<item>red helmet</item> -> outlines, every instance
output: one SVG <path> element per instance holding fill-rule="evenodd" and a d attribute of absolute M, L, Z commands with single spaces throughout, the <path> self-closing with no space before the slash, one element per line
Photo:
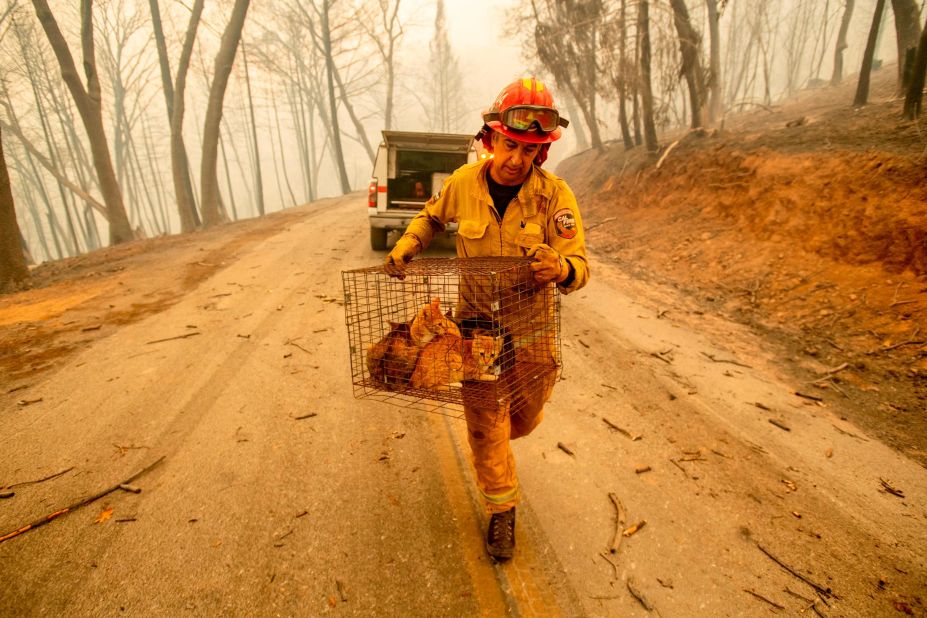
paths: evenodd
<path fill-rule="evenodd" d="M 552 95 L 543 83 L 532 77 L 517 80 L 503 88 L 488 111 L 484 112 L 483 119 L 486 127 L 521 142 L 548 144 L 561 138 L 561 127 L 568 127 L 569 121 L 561 117 L 554 104 Z"/>

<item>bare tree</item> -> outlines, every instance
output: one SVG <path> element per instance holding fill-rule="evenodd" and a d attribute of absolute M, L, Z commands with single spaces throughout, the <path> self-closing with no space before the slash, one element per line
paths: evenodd
<path fill-rule="evenodd" d="M 257 209 L 260 216 L 264 216 L 265 210 L 263 180 L 255 114 L 248 63 L 245 43 L 242 39 L 241 44 L 241 50 L 242 56 L 250 123 L 253 145 L 255 192 Z"/>
<path fill-rule="evenodd" d="M 544 66 L 554 77 L 558 85 L 566 88 L 579 106 L 588 129 L 593 147 L 601 150 L 603 146 L 596 114 L 596 100 L 598 93 L 596 82 L 597 72 L 596 59 L 600 26 L 604 15 L 604 6 L 601 0 L 531 0 L 535 24 L 535 42 L 538 58 Z"/>
<path fill-rule="evenodd" d="M 2 138 L 0 138 L 0 291 L 3 291 L 27 279 L 29 274 L 23 249 L 22 236 L 16 217 L 11 186 L 2 145 Z"/>
<path fill-rule="evenodd" d="M 171 144 L 172 176 L 182 232 L 189 232 L 200 225 L 190 171 L 189 161 L 182 133 L 186 76 L 196 32 L 203 8 L 204 0 L 194 1 L 187 31 L 183 45 L 176 78 L 176 88 L 171 73 L 165 38 L 162 30 L 158 0 L 149 0 L 152 22 L 160 64 L 163 88 L 171 130 Z"/>
<path fill-rule="evenodd" d="M 388 131 L 392 128 L 396 74 L 396 54 L 397 48 L 404 34 L 403 24 L 399 14 L 401 0 L 378 0 L 375 4 L 376 18 L 366 19 L 360 19 L 359 22 L 365 30 L 375 46 L 386 71 L 385 86 L 384 117 L 383 128 Z"/>
<path fill-rule="evenodd" d="M 853 13 L 855 0 L 845 0 L 845 7 L 839 31 L 835 50 L 833 71 L 831 81 L 831 85 L 837 85 L 843 80 L 843 65 L 844 61 L 843 56 L 845 50 L 848 46 L 847 41 L 847 36 Z"/>
<path fill-rule="evenodd" d="M 906 96 L 904 110 L 905 117 L 911 120 L 915 119 L 920 115 L 922 108 L 923 94 L 925 83 L 925 78 L 927 78 L 927 22 L 921 32 L 921 35 L 912 72 L 911 79 Z"/>
<path fill-rule="evenodd" d="M 215 59 L 214 73 L 209 96 L 203 131 L 203 147 L 201 163 L 201 205 L 204 225 L 209 226 L 221 223 L 224 217 L 220 209 L 220 204 L 217 169 L 218 145 L 225 92 L 241 36 L 250 0 L 236 0 L 228 23 L 222 35 L 220 46 Z"/>
<path fill-rule="evenodd" d="M 873 61 L 885 3 L 885 0 L 877 0 L 874 13 L 861 68 L 854 103 L 855 107 L 865 105 L 868 101 L 870 77 Z"/>
<path fill-rule="evenodd" d="M 81 37 L 83 56 L 83 65 L 87 79 L 86 89 L 80 79 L 68 46 L 48 5 L 46 0 L 32 0 L 36 13 L 60 65 L 62 76 L 70 91 L 80 114 L 90 143 L 99 184 L 107 210 L 111 243 L 116 244 L 132 239 L 133 235 L 126 213 L 121 193 L 111 159 L 102 117 L 102 99 L 95 57 L 91 0 L 81 0 Z"/>
<path fill-rule="evenodd" d="M 644 129 L 644 141 L 648 152 L 655 153 L 659 147 L 654 120 L 654 105 L 651 80 L 651 52 L 650 31 L 649 0 L 639 0 L 638 13 L 638 31 L 640 50 L 639 64 L 642 107 L 642 118 Z"/>
<path fill-rule="evenodd" d="M 913 52 L 908 52 L 917 48 L 921 33 L 919 19 L 919 10 L 915 0 L 892 0 L 892 7 L 894 16 L 898 54 L 898 76 L 899 90 L 904 91 L 907 85 L 905 72 L 909 57 L 913 59 Z"/>
<path fill-rule="evenodd" d="M 430 99 L 430 103 L 426 108 L 426 113 L 430 119 L 432 129 L 447 132 L 455 130 L 462 116 L 460 103 L 462 95 L 461 89 L 462 79 L 457 58 L 452 49 L 447 33 L 444 10 L 444 0 L 437 0 L 434 26 L 434 35 L 430 44 L 430 76 L 433 86 L 433 93 Z"/>
<path fill-rule="evenodd" d="M 720 14 L 718 0 L 706 0 L 706 6 L 708 14 L 710 47 L 709 60 L 709 73 L 707 83 L 707 87 L 709 91 L 708 112 L 709 122 L 713 124 L 720 118 L 722 110 L 722 78 L 721 65 Z"/>
<path fill-rule="evenodd" d="M 685 77 L 688 86 L 691 111 L 691 125 L 692 129 L 704 127 L 706 119 L 706 105 L 707 101 L 705 84 L 699 56 L 701 37 L 692 25 L 685 0 L 670 0 L 673 11 L 674 23 L 678 35 L 682 60 L 681 74 Z"/>

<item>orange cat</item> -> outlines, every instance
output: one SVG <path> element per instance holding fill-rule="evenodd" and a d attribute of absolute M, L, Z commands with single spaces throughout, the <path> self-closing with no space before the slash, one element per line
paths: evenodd
<path fill-rule="evenodd" d="M 408 386 L 411 374 L 414 370 L 420 349 L 412 342 L 410 334 L 410 325 L 406 323 L 391 323 L 389 333 L 379 341 L 368 347 L 366 359 L 368 370 L 373 380 L 384 385 L 389 390 L 400 390 Z"/>
<path fill-rule="evenodd" d="M 441 312 L 440 303 L 440 298 L 436 297 L 428 304 L 423 305 L 414 318 L 411 324 L 410 335 L 413 342 L 420 347 L 425 345 L 432 341 L 435 337 L 448 334 L 459 338 L 461 333 L 455 322 Z"/>
<path fill-rule="evenodd" d="M 449 390 L 451 386 L 461 386 L 461 382 L 466 380 L 495 381 L 497 377 L 492 371 L 492 366 L 501 351 L 501 340 L 485 334 L 474 332 L 474 339 L 463 339 L 458 335 L 448 334 L 437 337 L 423 347 L 409 382 L 413 388 L 424 388 L 439 391 Z"/>

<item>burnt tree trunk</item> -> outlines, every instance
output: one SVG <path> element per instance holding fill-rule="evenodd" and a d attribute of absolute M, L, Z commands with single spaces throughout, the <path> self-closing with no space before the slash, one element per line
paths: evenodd
<path fill-rule="evenodd" d="M 911 120 L 916 119 L 921 113 L 923 97 L 923 92 L 927 75 L 927 24 L 926 22 L 921 34 L 914 64 L 911 79 L 906 96 L 904 110 L 905 117 Z"/>
<path fill-rule="evenodd" d="M 876 5 L 864 55 L 854 102 L 854 106 L 861 106 L 866 104 L 868 100 L 871 70 L 884 8 L 885 0 L 878 0 Z"/>
<path fill-rule="evenodd" d="M 892 7 L 894 16 L 898 54 L 898 79 L 900 91 L 904 91 L 908 85 L 905 80 L 905 67 L 909 49 L 916 48 L 921 34 L 919 20 L 919 10 L 915 0 L 892 0 Z"/>
<path fill-rule="evenodd" d="M 722 104 L 721 100 L 722 86 L 721 53 L 720 30 L 719 24 L 720 20 L 720 14 L 718 8 L 717 0 L 706 0 L 708 15 L 710 44 L 709 65 L 709 74 L 707 86 L 709 91 L 708 112 L 709 123 L 715 124 L 722 114 Z"/>
<path fill-rule="evenodd" d="M 655 153 L 659 147 L 656 134 L 651 76 L 651 49 L 649 25 L 649 0 L 639 0 L 638 29 L 640 40 L 640 76 L 642 107 L 642 118 L 644 130 L 644 142 L 648 152 Z"/>
<path fill-rule="evenodd" d="M 845 0 L 845 8 L 838 34 L 835 51 L 834 62 L 834 66 L 831 81 L 831 85 L 837 85 L 842 81 L 843 75 L 843 56 L 844 52 L 847 47 L 847 35 L 853 12 L 855 0 Z"/>
<path fill-rule="evenodd" d="M 11 186 L 2 146 L 2 139 L 0 139 L 0 291 L 3 291 L 27 279 L 29 274 L 23 249 L 21 232 L 16 217 Z"/>
<path fill-rule="evenodd" d="M 679 40 L 682 63 L 681 72 L 685 77 L 689 91 L 692 122 L 690 127 L 695 129 L 705 126 L 705 106 L 706 102 L 705 87 L 701 65 L 699 58 L 700 36 L 692 26 L 685 0 L 669 0 L 673 10 L 674 22 Z"/>
<path fill-rule="evenodd" d="M 217 169 L 218 147 L 219 135 L 225 94 L 249 6 L 250 0 L 236 0 L 228 23 L 222 36 L 220 47 L 215 59 L 215 65 L 203 131 L 203 148 L 201 164 L 201 203 L 203 222 L 207 227 L 223 222 L 224 217 L 220 205 Z"/>

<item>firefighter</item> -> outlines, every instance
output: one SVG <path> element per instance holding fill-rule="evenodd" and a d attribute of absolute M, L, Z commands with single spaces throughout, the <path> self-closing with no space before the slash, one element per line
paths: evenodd
<path fill-rule="evenodd" d="M 406 264 L 452 221 L 459 223 L 456 244 L 458 257 L 509 256 L 532 256 L 531 270 L 537 283 L 555 282 L 561 292 L 568 295 L 586 285 L 589 276 L 581 218 L 575 197 L 565 182 L 542 168 L 551 144 L 559 138 L 568 121 L 560 116 L 548 88 L 535 78 L 522 78 L 506 86 L 483 116 L 483 127 L 476 137 L 493 157 L 463 166 L 455 171 L 415 217 L 386 259 L 387 272 L 400 277 Z M 464 398 L 464 409 L 477 484 L 490 518 L 486 541 L 487 552 L 499 561 L 513 557 L 515 542 L 515 511 L 518 498 L 518 484 L 510 440 L 528 435 L 543 418 L 543 406 L 553 389 L 553 377 L 547 383 L 534 384 L 529 392 L 521 393 L 517 415 L 504 410 L 498 422 L 484 422 L 495 410 L 482 409 Z"/>

